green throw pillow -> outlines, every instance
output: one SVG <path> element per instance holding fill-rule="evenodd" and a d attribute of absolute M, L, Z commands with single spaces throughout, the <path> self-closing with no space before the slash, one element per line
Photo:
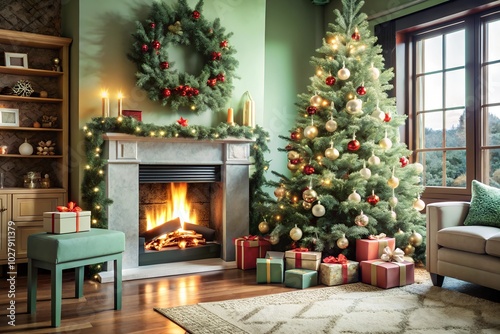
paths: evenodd
<path fill-rule="evenodd" d="M 500 189 L 489 186 L 473 179 L 472 184 L 472 194 L 469 212 L 464 222 L 464 225 L 482 225 L 500 227 Z"/>

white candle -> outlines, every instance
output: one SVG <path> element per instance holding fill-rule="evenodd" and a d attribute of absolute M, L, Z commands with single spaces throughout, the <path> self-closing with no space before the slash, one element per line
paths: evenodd
<path fill-rule="evenodd" d="M 101 95 L 102 97 L 102 117 L 109 117 L 109 100 L 108 95 L 106 91 L 102 91 Z"/>
<path fill-rule="evenodd" d="M 245 95 L 246 99 L 244 103 L 243 110 L 243 125 L 253 127 L 255 126 L 255 103 L 251 96 L 249 92 L 245 92 L 244 96 Z"/>
<path fill-rule="evenodd" d="M 119 118 L 122 114 L 122 104 L 123 96 L 121 92 L 119 92 L 118 95 L 118 116 Z"/>
<path fill-rule="evenodd" d="M 231 125 L 235 124 L 234 123 L 233 108 L 229 108 L 227 114 L 227 123 Z"/>

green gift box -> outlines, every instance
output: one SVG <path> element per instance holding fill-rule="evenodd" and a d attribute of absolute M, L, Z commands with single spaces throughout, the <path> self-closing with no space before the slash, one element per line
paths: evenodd
<path fill-rule="evenodd" d="M 305 269 L 290 269 L 285 271 L 285 286 L 294 288 L 303 289 L 317 285 L 318 279 L 318 275 L 317 271 L 313 270 Z"/>
<path fill-rule="evenodd" d="M 257 258 L 256 263 L 256 271 L 257 283 L 283 283 L 283 273 L 284 263 L 283 259 L 273 258 Z"/>

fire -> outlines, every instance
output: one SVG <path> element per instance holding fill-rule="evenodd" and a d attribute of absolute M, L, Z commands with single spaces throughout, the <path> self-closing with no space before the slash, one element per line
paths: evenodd
<path fill-rule="evenodd" d="M 179 217 L 182 223 L 189 222 L 194 224 L 197 220 L 196 214 L 191 209 L 187 199 L 187 195 L 188 183 L 170 183 L 170 186 L 168 190 L 169 194 L 168 198 L 170 199 L 163 207 L 159 208 L 151 209 L 146 212 L 147 228 L 149 230 L 170 220 Z"/>

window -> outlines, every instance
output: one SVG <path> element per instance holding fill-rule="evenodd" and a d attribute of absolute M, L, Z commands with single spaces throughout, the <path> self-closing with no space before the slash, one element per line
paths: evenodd
<path fill-rule="evenodd" d="M 500 34 L 500 12 L 498 8 L 438 24 L 428 25 L 424 28 L 404 34 L 404 54 L 405 64 L 403 76 L 406 80 L 397 82 L 404 85 L 406 89 L 398 91 L 398 104 L 402 94 L 409 117 L 409 130 L 406 139 L 414 153 L 414 159 L 425 166 L 422 182 L 426 189 L 426 193 L 446 195 L 470 194 L 470 185 L 473 178 L 500 189 L 500 44 L 497 39 Z M 397 77 L 402 73 L 398 70 Z"/>

